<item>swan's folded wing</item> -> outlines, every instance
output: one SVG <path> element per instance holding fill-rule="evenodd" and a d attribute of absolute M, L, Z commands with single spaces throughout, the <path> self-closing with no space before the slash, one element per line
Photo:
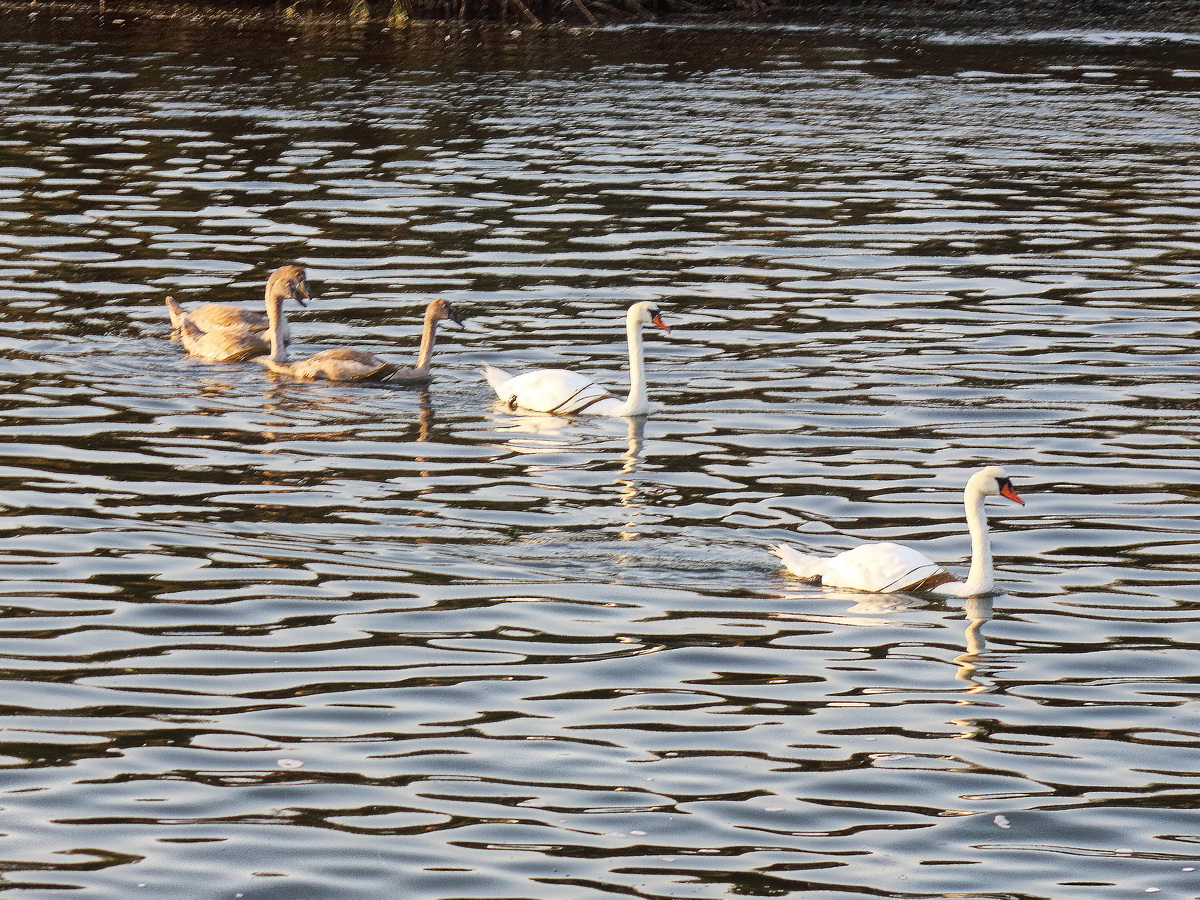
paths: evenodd
<path fill-rule="evenodd" d="M 413 385 L 426 384 L 432 381 L 432 373 L 427 369 L 419 369 L 414 366 L 395 366 L 388 372 L 380 376 L 377 380 L 398 384 L 409 384 Z"/>
<path fill-rule="evenodd" d="M 228 304 L 208 303 L 187 314 L 193 323 L 201 330 L 207 332 L 222 330 L 245 330 L 257 332 L 265 331 L 270 325 L 265 314 Z"/>
<path fill-rule="evenodd" d="M 845 587 L 872 592 L 899 592 L 916 588 L 923 583 L 946 575 L 945 569 L 918 551 L 900 544 L 886 542 L 861 545 L 828 560 L 821 582 L 827 586 Z"/>
<path fill-rule="evenodd" d="M 271 347 L 267 341 L 251 332 L 216 331 L 205 333 L 195 326 L 187 316 L 181 321 L 180 341 L 189 355 L 214 361 L 229 362 L 242 361 L 268 353 Z"/>
<path fill-rule="evenodd" d="M 526 373 L 515 377 L 504 383 L 499 389 L 501 399 L 512 406 L 540 412 L 566 414 L 581 411 L 606 398 L 612 397 L 608 391 L 585 376 L 567 370 L 557 369 L 546 369 Z"/>
<path fill-rule="evenodd" d="M 397 370 L 397 366 L 370 353 L 349 348 L 336 348 L 319 352 L 306 359 L 297 362 L 293 366 L 296 377 L 314 380 L 351 381 L 384 379 Z"/>

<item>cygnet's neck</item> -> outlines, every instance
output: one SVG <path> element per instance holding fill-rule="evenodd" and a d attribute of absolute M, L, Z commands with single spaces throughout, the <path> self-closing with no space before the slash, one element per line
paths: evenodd
<path fill-rule="evenodd" d="M 430 369 L 439 321 L 436 317 L 435 311 L 431 306 L 426 310 L 422 335 L 415 369 L 421 373 L 427 373 Z"/>
<path fill-rule="evenodd" d="M 283 307 L 284 297 L 268 292 L 266 299 L 266 308 L 271 334 L 271 346 L 270 359 L 277 363 L 286 363 L 288 358 L 286 339 L 286 322 Z"/>

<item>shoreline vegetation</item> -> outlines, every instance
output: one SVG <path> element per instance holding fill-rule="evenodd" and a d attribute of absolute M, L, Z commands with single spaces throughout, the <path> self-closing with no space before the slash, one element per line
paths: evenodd
<path fill-rule="evenodd" d="M 958 28 L 1021 30 L 1087 29 L 1200 34 L 1200 0 L 977 0 L 700 0 L 187 0 L 181 3 L 158 0 L 0 0 L 0 21 L 23 17 L 96 17 L 116 22 L 135 20 L 213 20 L 244 23 L 301 21 L 316 24 L 373 24 L 399 28 L 419 22 L 492 22 L 518 27 L 539 27 L 545 25 L 590 26 L 659 22 L 670 23 L 701 22 L 712 24 L 776 23 L 831 28 L 892 27 L 907 30 Z"/>

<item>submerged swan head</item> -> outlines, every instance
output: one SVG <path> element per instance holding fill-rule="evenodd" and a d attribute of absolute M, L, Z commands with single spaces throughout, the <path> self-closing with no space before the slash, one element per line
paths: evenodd
<path fill-rule="evenodd" d="M 982 497 L 991 496 L 1002 496 L 1018 504 L 1023 506 L 1024 502 L 1016 492 L 1009 477 L 1001 466 L 988 466 L 973 475 L 968 481 L 965 493 Z"/>
<path fill-rule="evenodd" d="M 670 328 L 662 319 L 660 310 L 654 301 L 641 301 L 631 306 L 627 315 L 627 322 L 632 325 L 653 324 L 658 328 L 666 332 L 671 332 Z"/>
<path fill-rule="evenodd" d="M 269 305 L 272 301 L 281 303 L 286 299 L 293 299 L 302 306 L 307 306 L 305 301 L 313 299 L 307 284 L 305 271 L 303 267 L 293 264 L 283 266 L 275 270 L 269 278 L 266 287 L 266 298 Z"/>

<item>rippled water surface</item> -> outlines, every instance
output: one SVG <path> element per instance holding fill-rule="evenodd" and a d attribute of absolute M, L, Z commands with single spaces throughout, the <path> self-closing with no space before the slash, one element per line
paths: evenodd
<path fill-rule="evenodd" d="M 694 898 L 735 896 L 1073 898 L 1200 895 L 1199 648 L 1200 52 L 1188 37 L 1120 35 L 853 37 L 802 29 L 515 33 L 426 27 L 408 33 L 35 21 L 0 43 L 0 475 L 3 479 L 0 869 L 19 896 L 123 898 Z M 268 271 L 290 260 L 306 265 L 318 301 L 291 316 L 301 348 L 349 345 L 410 359 L 426 302 L 446 296 L 471 318 L 443 331 L 431 390 L 288 382 L 253 365 L 195 362 L 170 341 L 163 298 L 256 302 Z M 765 547 L 784 539 L 816 553 L 875 539 L 904 539 L 961 573 L 969 560 L 960 489 L 974 468 L 1003 463 L 1028 504 L 990 503 L 1002 594 L 969 602 L 824 591 L 784 575 Z M 676 330 L 645 336 L 655 412 L 644 421 L 518 415 L 496 405 L 477 368 L 567 365 L 624 387 L 623 309 L 653 299 Z"/>

